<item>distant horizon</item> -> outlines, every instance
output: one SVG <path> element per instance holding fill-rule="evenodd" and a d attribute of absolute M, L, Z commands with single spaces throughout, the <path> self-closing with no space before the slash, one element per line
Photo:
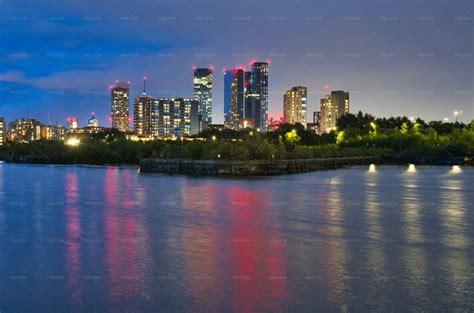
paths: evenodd
<path fill-rule="evenodd" d="M 0 67 L 0 115 L 8 121 L 22 117 L 31 117 L 40 121 L 63 124 L 71 115 L 84 124 L 92 111 L 104 125 L 109 125 L 110 105 L 109 85 L 116 80 L 131 82 L 130 109 L 134 98 L 142 93 L 142 76 L 148 76 L 147 93 L 156 97 L 192 97 L 192 67 L 213 67 L 213 117 L 215 123 L 223 124 L 223 69 L 247 65 L 253 60 L 271 60 L 269 75 L 269 115 L 281 116 L 284 91 L 300 85 L 308 88 L 308 122 L 313 111 L 319 111 L 319 101 L 326 93 L 325 86 L 330 85 L 331 89 L 349 91 L 351 100 L 351 113 L 360 111 L 379 117 L 404 116 L 432 120 L 454 119 L 453 112 L 459 110 L 458 120 L 468 123 L 474 118 L 472 59 L 472 2 L 463 0 L 398 2 L 389 0 L 377 3 L 367 0 L 350 1 L 298 0 L 296 5 L 289 1 L 238 1 L 230 4 L 223 1 L 158 1 L 157 5 L 145 0 L 114 2 L 85 0 L 80 2 L 65 3 L 58 0 L 47 0 L 47 6 L 22 0 L 1 3 L 0 20 L 1 52 Z"/>

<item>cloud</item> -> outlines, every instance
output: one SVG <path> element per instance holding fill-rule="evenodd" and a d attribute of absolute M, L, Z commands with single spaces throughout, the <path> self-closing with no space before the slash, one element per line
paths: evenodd
<path fill-rule="evenodd" d="M 20 83 L 25 81 L 25 77 L 23 72 L 19 71 L 6 71 L 8 72 L 0 73 L 0 81 L 4 82 L 15 83 Z"/>

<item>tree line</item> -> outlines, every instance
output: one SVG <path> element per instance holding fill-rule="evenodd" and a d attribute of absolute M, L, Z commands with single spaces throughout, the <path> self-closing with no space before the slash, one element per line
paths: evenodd
<path fill-rule="evenodd" d="M 114 131 L 97 134 L 83 138 L 78 146 L 68 146 L 65 142 L 43 140 L 26 143 L 14 143 L 0 148 L 0 158 L 12 161 L 42 163 L 73 164 L 138 164 L 141 158 L 220 159 L 234 160 L 324 158 L 354 156 L 375 156 L 443 158 L 458 157 L 470 159 L 474 158 L 474 121 L 469 124 L 460 123 L 426 122 L 420 119 L 413 120 L 406 117 L 376 118 L 369 114 L 359 112 L 355 114 L 346 114 L 337 121 L 338 129 L 329 133 L 319 135 L 300 124 L 293 125 L 283 124 L 275 131 L 263 133 L 250 129 L 237 130 L 225 129 L 221 130 L 209 129 L 203 131 L 192 140 L 137 142 L 128 140 L 124 134 Z"/>

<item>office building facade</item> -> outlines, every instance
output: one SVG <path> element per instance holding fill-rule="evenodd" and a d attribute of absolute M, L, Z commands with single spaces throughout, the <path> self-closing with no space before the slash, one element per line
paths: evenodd
<path fill-rule="evenodd" d="M 212 78 L 213 74 L 211 68 L 194 68 L 193 89 L 193 97 L 195 101 L 198 101 L 198 112 L 201 116 L 202 120 L 208 124 L 212 124 Z"/>

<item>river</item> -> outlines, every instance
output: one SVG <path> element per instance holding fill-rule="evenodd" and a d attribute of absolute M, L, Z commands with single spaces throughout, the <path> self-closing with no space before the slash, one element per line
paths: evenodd
<path fill-rule="evenodd" d="M 273 312 L 466 311 L 474 311 L 474 169 L 454 167 L 373 166 L 300 174 L 249 179 L 173 176 L 154 174 L 139 174 L 132 168 L 0 164 L 0 312 Z"/>

